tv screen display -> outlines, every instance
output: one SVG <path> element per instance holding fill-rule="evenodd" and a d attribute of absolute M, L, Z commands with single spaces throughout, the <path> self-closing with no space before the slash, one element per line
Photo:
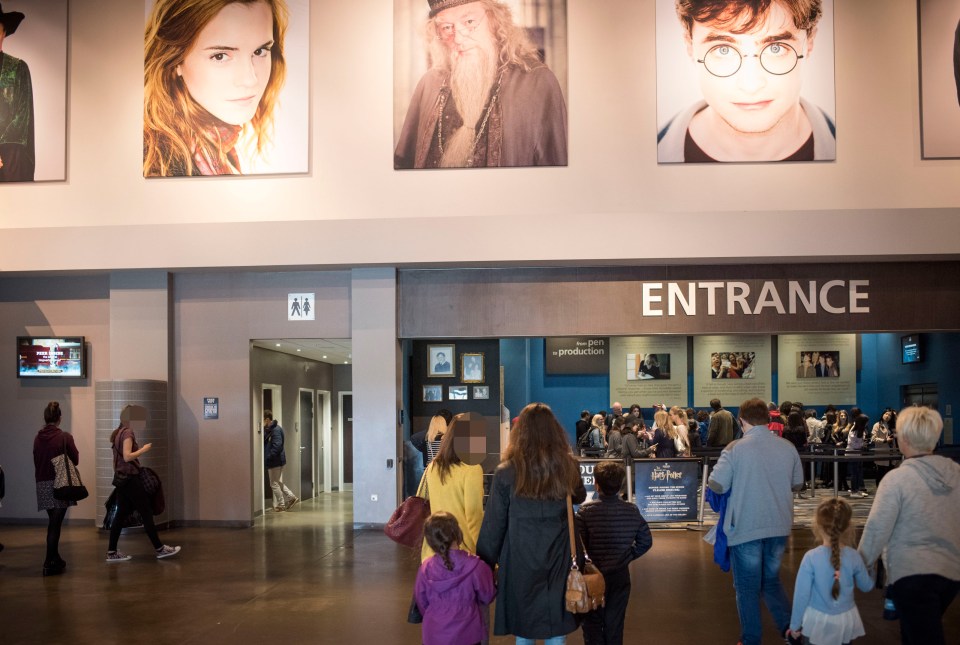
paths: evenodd
<path fill-rule="evenodd" d="M 919 334 L 901 336 L 902 364 L 918 363 L 923 360 L 921 343 Z"/>
<path fill-rule="evenodd" d="M 18 357 L 17 374 L 18 378 L 85 378 L 85 354 L 84 337 L 17 337 L 17 351 Z"/>

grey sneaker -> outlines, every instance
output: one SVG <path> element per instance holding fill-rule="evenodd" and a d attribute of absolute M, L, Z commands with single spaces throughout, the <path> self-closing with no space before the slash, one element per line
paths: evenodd
<path fill-rule="evenodd" d="M 288 510 L 291 509 L 294 505 L 300 502 L 300 498 L 298 497 L 294 497 L 291 501 L 287 502 L 286 507 L 284 507 Z"/>
<path fill-rule="evenodd" d="M 278 512 L 277 513 L 286 511 L 285 507 L 281 505 L 273 507 L 274 512 Z"/>
<path fill-rule="evenodd" d="M 163 559 L 177 555 L 181 550 L 181 546 L 169 546 L 165 545 L 156 550 L 156 559 Z"/>
<path fill-rule="evenodd" d="M 108 551 L 106 555 L 105 562 L 120 562 L 132 560 L 132 556 L 118 551 Z"/>

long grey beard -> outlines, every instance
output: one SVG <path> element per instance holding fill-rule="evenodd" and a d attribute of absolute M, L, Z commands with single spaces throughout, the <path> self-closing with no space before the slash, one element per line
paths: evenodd
<path fill-rule="evenodd" d="M 464 125 L 453 133 L 444 143 L 444 150 L 441 160 L 441 167 L 464 167 L 473 154 L 476 135 L 493 80 L 493 64 L 485 53 L 465 63 L 460 62 L 453 67 L 450 81 L 452 98 L 458 112 L 462 118 Z"/>

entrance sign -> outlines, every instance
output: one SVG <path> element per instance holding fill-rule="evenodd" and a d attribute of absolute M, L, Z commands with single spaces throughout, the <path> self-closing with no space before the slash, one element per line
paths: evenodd
<path fill-rule="evenodd" d="M 399 270 L 400 338 L 609 336 L 674 335 L 735 334 L 846 333 L 908 330 L 915 332 L 955 329 L 960 316 L 960 262 L 853 263 L 704 266 L 668 266 L 480 269 L 458 270 Z"/>
<path fill-rule="evenodd" d="M 696 521 L 698 513 L 698 502 L 697 497 L 699 460 L 650 460 L 642 459 L 636 461 L 634 467 L 635 502 L 644 518 L 649 522 Z"/>

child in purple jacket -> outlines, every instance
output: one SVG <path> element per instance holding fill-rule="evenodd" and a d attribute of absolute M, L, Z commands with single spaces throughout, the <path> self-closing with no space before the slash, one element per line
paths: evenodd
<path fill-rule="evenodd" d="M 423 616 L 422 639 L 424 645 L 472 645 L 487 639 L 487 628 L 482 620 L 481 607 L 490 603 L 496 595 L 492 573 L 488 565 L 476 556 L 458 548 L 462 540 L 462 533 L 455 516 L 439 510 L 428 518 L 424 527 L 424 537 L 436 554 L 423 562 L 418 572 L 414 593 L 416 602 Z"/>

